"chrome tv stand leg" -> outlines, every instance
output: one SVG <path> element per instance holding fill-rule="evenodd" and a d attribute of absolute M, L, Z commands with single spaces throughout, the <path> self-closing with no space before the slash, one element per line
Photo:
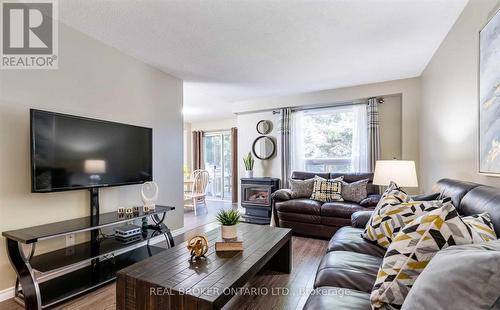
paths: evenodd
<path fill-rule="evenodd" d="M 170 229 L 165 225 L 164 221 L 166 214 L 167 213 L 163 213 L 161 218 L 156 214 L 152 216 L 152 219 L 155 224 L 156 225 L 148 225 L 148 228 L 153 229 L 160 234 L 164 234 L 167 244 L 170 248 L 174 247 L 175 245 Z M 148 243 L 149 245 L 149 240 Z"/>
<path fill-rule="evenodd" d="M 19 282 L 22 288 L 22 300 L 23 300 L 25 309 L 30 310 L 38 310 L 42 309 L 41 299 L 39 287 L 32 268 L 31 267 L 29 262 L 35 251 L 35 244 L 32 244 L 32 248 L 29 256 L 27 258 L 24 252 L 21 243 L 11 239 L 7 239 L 7 244 L 6 242 L 8 256 L 11 263 L 15 270 L 17 277 L 15 291 L 15 296 L 20 299 L 19 289 L 18 291 Z"/>

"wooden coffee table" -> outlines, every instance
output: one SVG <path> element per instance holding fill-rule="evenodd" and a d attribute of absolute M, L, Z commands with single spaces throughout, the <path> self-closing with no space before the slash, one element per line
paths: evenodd
<path fill-rule="evenodd" d="M 292 260 L 291 233 L 290 229 L 240 223 L 238 227 L 238 233 L 242 237 L 244 250 L 240 252 L 215 252 L 215 241 L 220 235 L 220 228 L 210 231 L 206 235 L 209 241 L 209 249 L 204 260 L 189 262 L 190 255 L 186 247 L 186 242 L 181 243 L 156 255 L 122 270 L 117 275 L 117 310 L 131 309 L 145 310 L 160 309 L 220 309 L 244 286 L 246 282 L 265 266 L 273 270 L 290 273 Z"/>

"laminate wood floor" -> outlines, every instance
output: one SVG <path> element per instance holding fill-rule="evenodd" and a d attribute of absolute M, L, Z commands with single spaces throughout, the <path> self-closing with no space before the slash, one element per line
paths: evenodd
<path fill-rule="evenodd" d="M 293 236 L 292 240 L 293 254 L 293 267 L 290 275 L 266 270 L 262 270 L 245 285 L 238 295 L 234 296 L 231 300 L 223 309 L 227 310 L 234 309 L 240 310 L 249 309 L 277 310 L 302 309 L 312 287 L 316 271 L 320 261 L 326 250 L 328 241 L 315 239 Z M 73 299 L 51 309 L 90 310 L 115 310 L 115 283 L 100 288 L 78 298 Z M 218 223 L 209 223 L 187 232 L 174 238 L 176 244 L 192 236 L 215 228 Z M 11 299 L 0 303 L 0 310 L 21 310 L 24 309 Z"/>

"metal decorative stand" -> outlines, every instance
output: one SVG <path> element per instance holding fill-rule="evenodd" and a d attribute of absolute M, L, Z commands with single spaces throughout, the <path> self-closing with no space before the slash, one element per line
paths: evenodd
<path fill-rule="evenodd" d="M 155 210 L 150 212 L 140 212 L 130 216 L 113 212 L 101 214 L 97 213 L 92 216 L 5 232 L 1 234 L 7 238 L 6 243 L 8 256 L 17 276 L 15 287 L 15 300 L 29 310 L 37 310 L 49 307 L 112 281 L 116 278 L 116 272 L 120 269 L 158 253 L 165 249 L 149 245 L 151 239 L 163 235 L 169 247 L 174 247 L 174 241 L 170 230 L 164 223 L 166 212 L 176 209 L 174 207 L 156 206 Z M 128 244 L 123 244 L 113 238 L 99 239 L 99 229 L 127 222 L 141 218 L 151 218 L 154 224 L 147 225 L 141 240 Z M 91 237 L 90 241 L 39 255 L 35 255 L 37 242 L 71 234 L 83 233 L 90 232 Z M 27 256 L 22 245 L 28 243 L 31 247 Z"/>

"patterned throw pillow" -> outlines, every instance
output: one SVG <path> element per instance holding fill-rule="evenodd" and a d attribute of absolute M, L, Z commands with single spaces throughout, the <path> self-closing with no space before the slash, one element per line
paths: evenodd
<path fill-rule="evenodd" d="M 345 201 L 349 201 L 358 203 L 360 202 L 367 197 L 367 185 L 369 181 L 368 179 L 364 179 L 355 182 L 349 183 L 342 181 L 341 192 L 342 197 Z"/>
<path fill-rule="evenodd" d="M 291 192 L 291 196 L 293 199 L 302 198 L 309 198 L 312 194 L 314 185 L 315 178 L 314 178 L 303 180 L 289 179 Z"/>
<path fill-rule="evenodd" d="M 405 193 L 395 182 L 391 182 L 387 189 L 384 192 L 378 204 L 377 205 L 375 210 L 379 209 L 384 206 L 388 204 L 397 204 L 405 202 L 412 201 L 411 200 L 410 196 Z"/>
<path fill-rule="evenodd" d="M 342 183 L 343 177 L 332 179 L 327 180 L 317 177 L 314 181 L 313 193 L 309 198 L 315 200 L 322 202 L 343 201 L 341 194 Z"/>
<path fill-rule="evenodd" d="M 372 309 L 399 309 L 416 279 L 432 258 L 438 251 L 453 245 L 472 244 L 472 237 L 467 226 L 461 219 L 451 202 L 446 202 L 443 207 L 424 214 L 412 221 L 401 230 L 394 239 L 387 251 L 378 272 L 375 284 L 370 297 Z"/>
<path fill-rule="evenodd" d="M 462 217 L 463 222 L 468 225 L 471 229 L 472 236 L 474 243 L 480 243 L 497 239 L 497 236 L 495 232 L 494 227 L 489 214 L 487 213 L 483 213 L 481 214 L 473 215 L 465 217 Z"/>
<path fill-rule="evenodd" d="M 381 234 L 382 225 L 385 218 L 384 215 L 385 214 L 384 210 L 394 209 L 394 207 L 397 209 L 401 209 L 399 205 L 402 203 L 411 201 L 410 197 L 393 182 L 391 183 L 383 194 L 381 198 L 373 212 L 368 222 L 362 235 L 367 240 L 376 242 L 381 245 L 387 248 L 388 244 L 390 243 L 385 234 Z"/>
<path fill-rule="evenodd" d="M 388 248 L 394 238 L 407 224 L 423 214 L 440 208 L 450 200 L 439 201 L 438 199 L 434 201 L 412 201 L 393 205 L 389 204 L 379 210 L 378 214 L 373 217 L 374 226 L 367 228 L 367 239 L 371 241 L 376 241 L 381 247 Z"/>

